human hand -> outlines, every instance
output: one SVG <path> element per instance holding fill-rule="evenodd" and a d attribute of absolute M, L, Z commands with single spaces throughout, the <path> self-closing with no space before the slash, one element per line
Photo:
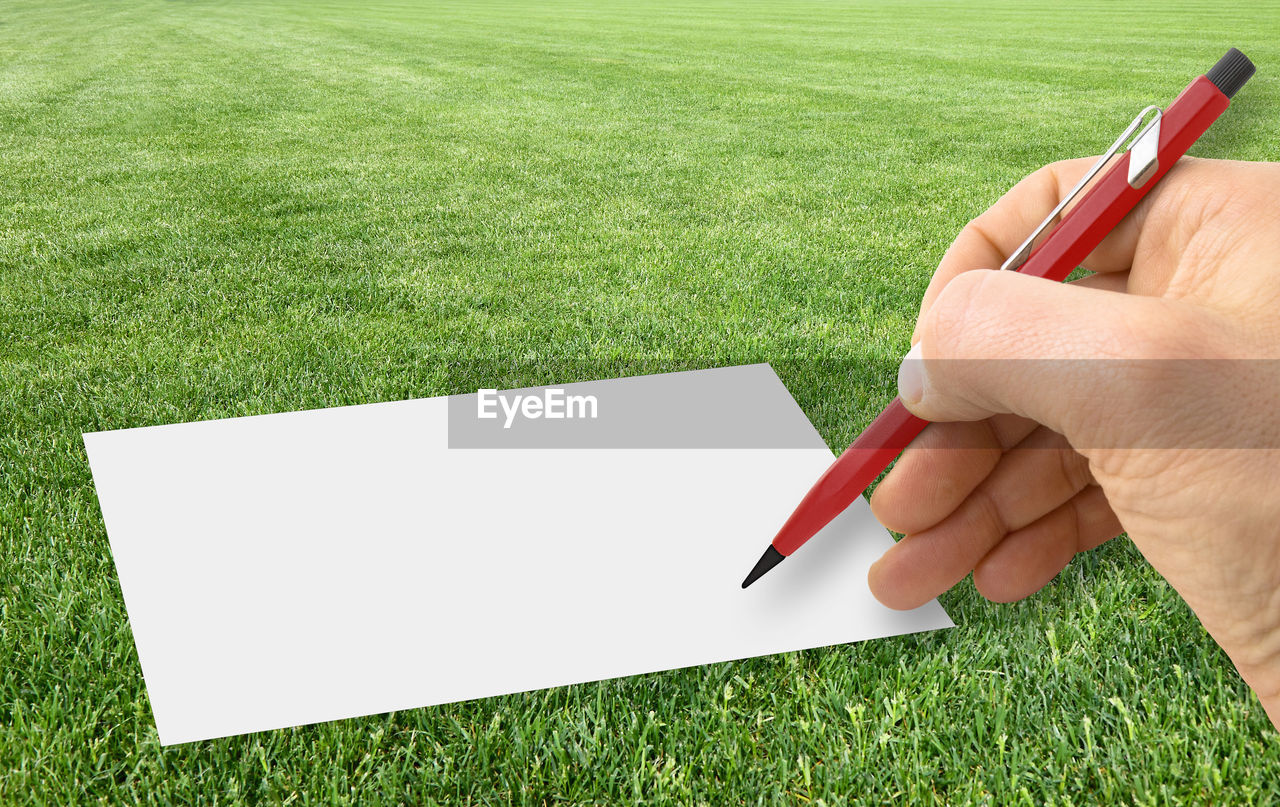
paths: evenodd
<path fill-rule="evenodd" d="M 873 594 L 892 608 L 915 608 L 973 573 L 977 590 L 993 601 L 1016 601 L 1044 587 L 1072 558 L 1123 532 L 1183 597 L 1260 698 L 1274 724 L 1280 722 L 1280 360 L 1280 164 L 1182 159 L 1083 264 L 1096 274 L 1067 285 L 1010 272 L 974 271 L 998 266 L 1091 165 L 1093 158 L 1055 163 L 1029 176 L 962 231 L 938 267 L 925 296 L 911 351 L 899 372 L 900 395 L 910 411 L 933 422 L 908 448 L 871 498 L 871 509 L 884 525 L 906 535 L 869 570 Z"/>

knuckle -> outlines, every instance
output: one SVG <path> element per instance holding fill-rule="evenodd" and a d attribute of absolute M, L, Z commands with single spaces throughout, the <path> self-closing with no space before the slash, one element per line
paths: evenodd
<path fill-rule="evenodd" d="M 1057 450 L 1059 462 L 1059 470 L 1067 490 L 1076 491 L 1082 490 L 1092 482 L 1092 475 L 1086 458 L 1075 450 L 1068 447 Z"/>
<path fill-rule="evenodd" d="M 970 495 L 966 503 L 970 511 L 969 518 L 977 533 L 987 537 L 992 546 L 1011 531 L 1005 521 L 999 502 L 986 486 L 981 486 Z"/>
<path fill-rule="evenodd" d="M 1086 517 L 1083 511 L 1083 500 L 1077 495 L 1070 500 L 1064 518 L 1067 523 L 1067 531 L 1076 553 L 1085 551 L 1084 543 L 1087 537 L 1085 527 Z"/>
<path fill-rule="evenodd" d="M 1061 173 L 1069 164 L 1069 160 L 1059 160 L 1044 165 L 1032 172 L 1029 176 L 1029 178 L 1041 184 L 1048 184 L 1052 183 L 1056 184 L 1057 178 Z"/>
<path fill-rule="evenodd" d="M 1050 189 L 1056 193 L 1064 176 L 1083 173 L 1083 166 L 1094 161 L 1096 157 L 1058 160 L 1044 165 L 1029 174 L 1025 181 L 1039 188 Z"/>

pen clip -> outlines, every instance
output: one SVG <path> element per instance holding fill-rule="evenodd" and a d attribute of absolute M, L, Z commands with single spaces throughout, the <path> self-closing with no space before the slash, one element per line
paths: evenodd
<path fill-rule="evenodd" d="M 1035 242 L 1055 221 L 1062 212 L 1102 170 L 1111 159 L 1124 150 L 1126 143 L 1141 126 L 1141 131 L 1128 147 L 1130 158 L 1128 173 L 1128 184 L 1135 189 L 1143 186 L 1158 170 L 1158 150 L 1162 112 L 1158 106 L 1147 106 L 1137 116 L 1107 150 L 1021 245 L 1001 266 L 1001 270 L 1016 270 L 1024 264 L 1030 255 Z M 1143 123 L 1153 111 L 1155 116 L 1143 127 Z"/>

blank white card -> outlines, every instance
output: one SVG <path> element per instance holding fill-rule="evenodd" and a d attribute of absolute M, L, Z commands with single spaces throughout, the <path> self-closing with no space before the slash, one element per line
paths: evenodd
<path fill-rule="evenodd" d="M 767 364 L 564 386 L 597 399 L 592 424 L 556 423 L 571 446 L 574 427 L 603 428 L 600 448 L 555 448 L 555 432 L 539 432 L 539 447 L 450 447 L 450 419 L 476 398 L 436 398 L 85 434 L 85 442 L 161 742 L 170 744 L 697 665 L 952 626 L 936 601 L 910 612 L 894 612 L 874 601 L 866 581 L 867 569 L 893 542 L 862 500 L 747 591 L 740 583 L 801 497 L 834 458 Z M 483 423 L 500 446 L 504 432 L 519 433 L 503 419 Z M 658 432 L 686 435 L 688 444 L 662 445 Z"/>

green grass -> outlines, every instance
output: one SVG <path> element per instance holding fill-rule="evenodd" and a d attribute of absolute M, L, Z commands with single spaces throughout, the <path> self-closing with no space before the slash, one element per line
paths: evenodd
<path fill-rule="evenodd" d="M 7 0 L 0 8 L 0 803 L 802 803 L 1212 803 L 1277 800 L 1280 740 L 1247 689 L 1177 596 L 1121 541 L 1078 560 L 1040 595 L 1014 607 L 989 605 L 966 583 L 942 598 L 958 629 L 175 747 L 159 747 L 81 441 L 80 432 L 769 360 L 833 447 L 846 444 L 894 392 L 893 378 L 927 279 L 954 233 L 1026 172 L 1057 158 L 1097 153 L 1142 105 L 1166 102 L 1232 44 L 1254 57 L 1261 71 L 1193 153 L 1243 159 L 1280 157 L 1280 6 L 1057 4 L 481 2 L 107 2 L 71 4 Z"/>

